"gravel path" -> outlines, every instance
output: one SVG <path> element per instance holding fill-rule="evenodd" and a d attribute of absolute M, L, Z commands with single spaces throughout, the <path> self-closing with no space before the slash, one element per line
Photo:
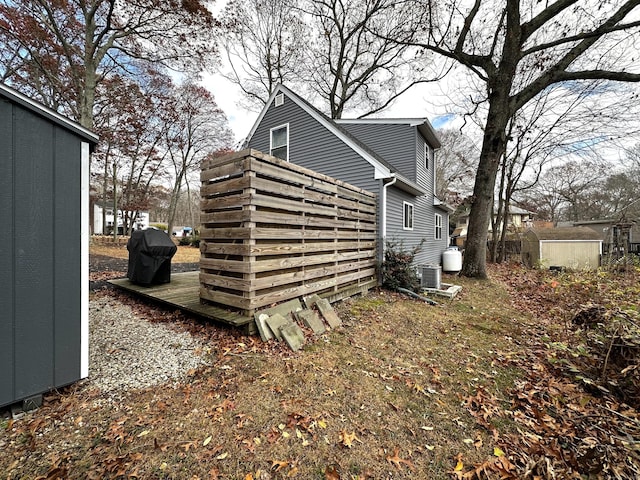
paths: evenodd
<path fill-rule="evenodd" d="M 207 346 L 186 332 L 180 332 L 163 323 L 152 323 L 142 318 L 137 317 L 130 307 L 109 296 L 96 297 L 90 301 L 90 352 L 89 385 L 97 387 L 111 398 L 115 398 L 128 389 L 135 388 L 143 388 L 166 383 L 174 383 L 186 377 L 188 371 L 206 363 Z"/>

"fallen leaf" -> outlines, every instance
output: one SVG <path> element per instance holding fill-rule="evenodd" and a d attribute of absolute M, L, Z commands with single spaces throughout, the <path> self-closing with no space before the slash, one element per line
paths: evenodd
<path fill-rule="evenodd" d="M 216 457 L 216 460 L 223 460 L 229 456 L 228 452 L 224 452 Z"/>
<path fill-rule="evenodd" d="M 494 456 L 499 457 L 503 456 L 504 454 L 504 452 L 498 447 L 494 447 L 494 451 L 493 452 Z"/>
<path fill-rule="evenodd" d="M 353 447 L 353 442 L 356 441 L 362 443 L 357 437 L 355 433 L 356 432 L 349 433 L 345 430 L 341 430 L 339 433 L 339 442 L 343 444 L 342 445 L 346 447 L 351 448 Z"/>
<path fill-rule="evenodd" d="M 414 466 L 411 461 L 404 459 L 400 458 L 399 455 L 399 448 L 396 447 L 394 450 L 394 455 L 392 456 L 387 456 L 386 459 L 388 462 L 394 464 L 397 468 L 401 468 L 401 464 L 405 464 L 412 472 L 414 468 Z"/>
<path fill-rule="evenodd" d="M 212 439 L 212 435 L 207 436 L 203 442 L 203 446 L 207 446 L 211 441 Z"/>
<path fill-rule="evenodd" d="M 273 461 L 272 462 L 272 470 L 275 469 L 276 473 L 289 465 L 289 462 L 287 461 L 279 461 L 275 460 Z"/>
<path fill-rule="evenodd" d="M 336 467 L 332 465 L 331 466 L 327 466 L 325 470 L 325 480 L 341 480 L 341 478 L 337 471 Z"/>
<path fill-rule="evenodd" d="M 464 466 L 464 465 L 462 461 L 462 454 L 458 454 L 457 458 L 457 463 L 454 469 L 455 472 L 459 472 L 463 470 Z"/>

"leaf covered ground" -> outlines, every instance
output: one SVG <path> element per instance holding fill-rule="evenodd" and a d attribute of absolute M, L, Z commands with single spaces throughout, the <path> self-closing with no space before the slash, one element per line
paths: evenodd
<path fill-rule="evenodd" d="M 512 265 L 491 268 L 492 281 L 446 278 L 464 287 L 459 296 L 436 307 L 382 290 L 336 305 L 345 325 L 307 343 L 301 352 L 292 353 L 281 344 L 269 343 L 146 304 L 108 288 L 96 295 L 114 295 L 151 321 L 168 321 L 208 341 L 211 347 L 211 365 L 190 373 L 189 381 L 179 386 L 131 391 L 120 403 L 106 403 L 101 393 L 81 383 L 46 396 L 44 407 L 18 420 L 0 419 L 0 470 L 5 478 L 299 479 L 464 478 L 468 479 L 639 478 L 640 425 L 633 379 L 637 378 L 633 323 L 637 324 L 640 272 L 553 275 Z M 575 322 L 576 314 L 601 306 L 595 322 Z"/>

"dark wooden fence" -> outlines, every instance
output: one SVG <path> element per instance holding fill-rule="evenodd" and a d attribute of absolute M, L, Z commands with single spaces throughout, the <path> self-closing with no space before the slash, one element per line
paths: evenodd
<path fill-rule="evenodd" d="M 205 162 L 201 173 L 201 223 L 200 300 L 234 309 L 245 315 L 253 315 L 257 309 L 285 300 L 314 293 L 336 299 L 362 292 L 376 285 L 376 198 L 375 194 L 253 150 L 247 150 Z"/>
<path fill-rule="evenodd" d="M 508 260 L 520 260 L 521 250 L 521 243 L 520 238 L 516 240 L 506 240 L 504 246 L 505 250 L 505 254 L 504 258 Z M 487 256 L 492 250 L 494 241 L 488 241 Z M 498 248 L 497 252 L 499 258 L 502 248 L 502 243 L 498 241 Z"/>

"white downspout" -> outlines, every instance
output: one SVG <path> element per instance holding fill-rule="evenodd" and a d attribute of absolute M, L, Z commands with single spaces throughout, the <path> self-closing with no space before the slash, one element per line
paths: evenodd
<path fill-rule="evenodd" d="M 394 174 L 389 178 L 393 179 L 387 183 L 383 183 L 381 203 L 381 236 L 382 246 L 383 260 L 384 258 L 384 253 L 386 249 L 387 222 L 387 188 L 392 185 L 396 183 L 397 178 Z"/>

